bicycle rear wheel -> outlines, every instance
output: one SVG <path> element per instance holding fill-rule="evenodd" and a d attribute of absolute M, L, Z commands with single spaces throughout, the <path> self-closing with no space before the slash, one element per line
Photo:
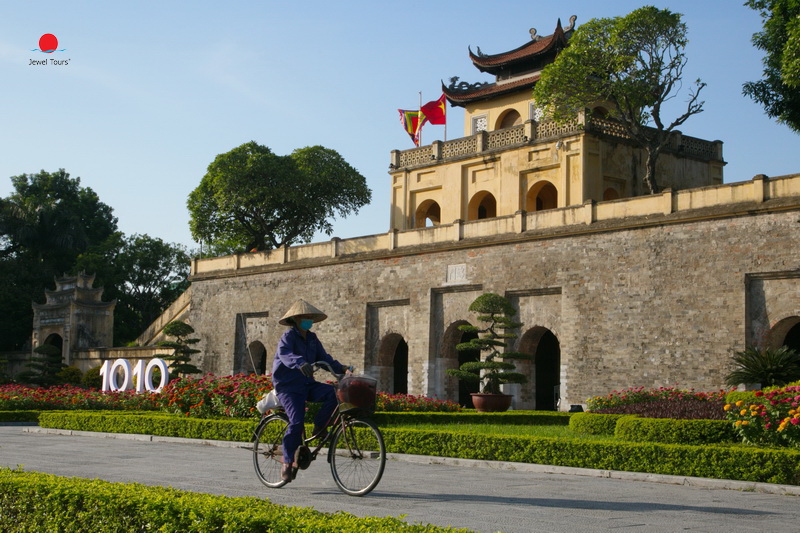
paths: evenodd
<path fill-rule="evenodd" d="M 253 460 L 256 473 L 260 481 L 269 488 L 279 488 L 288 483 L 281 478 L 281 470 L 283 463 L 283 449 L 282 442 L 284 434 L 288 426 L 288 420 L 282 415 L 276 414 L 262 420 L 254 432 L 253 449 Z"/>
<path fill-rule="evenodd" d="M 352 419 L 344 422 L 344 427 L 340 426 L 332 437 L 329 453 L 331 469 L 334 480 L 339 488 L 345 493 L 352 496 L 362 496 L 367 494 L 376 487 L 382 476 L 385 467 L 386 457 L 385 446 L 381 432 L 372 421 L 360 419 Z"/>

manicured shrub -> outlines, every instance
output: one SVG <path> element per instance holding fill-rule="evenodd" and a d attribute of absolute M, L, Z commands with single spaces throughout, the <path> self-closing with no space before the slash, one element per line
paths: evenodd
<path fill-rule="evenodd" d="M 482 413 L 469 411 L 457 413 L 425 412 L 377 412 L 370 417 L 379 425 L 440 424 L 497 424 L 520 425 L 568 425 L 571 414 L 562 412 L 538 411 L 516 411 L 493 413 Z"/>
<path fill-rule="evenodd" d="M 577 433 L 584 434 L 614 436 L 617 421 L 623 417 L 632 415 L 610 414 L 584 413 L 574 413 L 569 419 L 569 427 Z"/>
<path fill-rule="evenodd" d="M 30 422 L 34 423 L 38 422 L 39 411 L 0 411 L 0 422 Z"/>
<path fill-rule="evenodd" d="M 731 423 L 726 420 L 692 420 L 626 417 L 617 420 L 614 435 L 619 439 L 628 441 L 668 443 L 698 445 L 720 443 L 732 443 L 738 440 Z"/>
<path fill-rule="evenodd" d="M 399 428 L 390 426 L 381 426 L 388 452 L 488 460 L 506 461 L 599 469 L 607 469 L 787 484 L 800 484 L 800 452 L 793 449 L 762 449 L 737 445 L 686 445 L 643 442 L 596 441 L 547 437 L 495 435 Z M 40 425 L 74 430 L 113 431 L 218 440 L 249 441 L 255 425 L 254 421 L 226 419 L 192 419 L 184 416 L 155 413 L 130 414 L 126 412 L 93 413 L 81 412 L 41 412 Z"/>
<path fill-rule="evenodd" d="M 177 532 L 200 531 L 210 533 L 234 532 L 243 533 L 312 531 L 320 533 L 350 531 L 391 532 L 400 531 L 433 533 L 443 531 L 469 533 L 464 529 L 443 528 L 429 525 L 410 525 L 395 517 L 374 517 L 360 518 L 344 512 L 324 513 L 308 508 L 280 506 L 258 497 L 229 497 L 195 493 L 168 488 L 73 478 L 64 478 L 51 475 L 0 468 L 0 531 L 50 531 L 62 533 L 105 533 L 127 531 L 164 531 Z"/>

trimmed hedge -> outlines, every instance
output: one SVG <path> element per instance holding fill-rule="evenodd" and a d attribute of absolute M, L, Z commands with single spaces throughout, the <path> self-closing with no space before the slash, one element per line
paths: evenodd
<path fill-rule="evenodd" d="M 39 411 L 0 411 L 0 423 L 7 422 L 31 422 L 35 423 L 38 422 Z"/>
<path fill-rule="evenodd" d="M 734 404 L 738 401 L 741 400 L 748 404 L 761 403 L 755 395 L 755 391 L 730 391 L 726 396 L 726 402 L 730 404 Z"/>
<path fill-rule="evenodd" d="M 98 533 L 135 531 L 228 532 L 246 533 L 311 531 L 318 532 L 395 532 L 468 532 L 468 530 L 425 525 L 410 525 L 395 517 L 376 517 L 360 518 L 344 512 L 324 513 L 308 508 L 280 506 L 260 498 L 215 496 L 184 491 L 169 488 L 72 478 L 0 468 L 0 531 L 32 531 L 70 533 L 94 532 Z"/>
<path fill-rule="evenodd" d="M 202 439 L 247 442 L 252 440 L 257 421 L 227 418 L 223 419 L 210 419 L 190 418 L 177 414 L 149 412 L 85 411 L 49 411 L 40 413 L 39 422 L 40 427 L 82 431 L 140 434 Z"/>
<path fill-rule="evenodd" d="M 605 435 L 614 436 L 616 426 L 619 419 L 625 417 L 636 417 L 636 415 L 612 414 L 603 414 L 582 412 L 573 414 L 569 420 L 569 427 L 578 433 L 596 435 Z"/>
<path fill-rule="evenodd" d="M 389 426 L 381 428 L 388 452 L 485 460 L 506 461 L 599 469 L 604 469 L 800 485 L 800 451 L 793 449 L 764 449 L 738 445 L 694 445 L 586 440 L 545 437 L 466 434 L 462 433 L 395 428 Z M 146 413 L 123 416 L 119 413 L 71 412 L 41 412 L 40 426 L 78 430 L 131 432 L 180 437 L 248 441 L 256 423 L 249 421 L 189 419 L 181 416 Z"/>
<path fill-rule="evenodd" d="M 382 429 L 388 452 L 453 457 L 482 460 L 505 461 L 610 470 L 643 472 L 660 474 L 800 485 L 800 452 L 794 450 L 753 448 L 744 446 L 707 445 L 699 446 L 653 443 L 594 441 L 540 437 L 472 435 L 450 432 L 432 432 L 386 428 Z"/>
<path fill-rule="evenodd" d="M 722 443 L 734 443 L 740 441 L 735 432 L 733 424 L 726 420 L 696 420 L 623 417 L 616 422 L 615 436 L 619 439 L 627 441 L 652 442 L 695 445 Z"/>
<path fill-rule="evenodd" d="M 536 411 L 513 411 L 496 413 L 462 412 L 457 413 L 437 412 L 379 412 L 369 417 L 379 425 L 384 426 L 418 424 L 497 424 L 520 425 L 568 425 L 572 414 L 564 412 Z"/>

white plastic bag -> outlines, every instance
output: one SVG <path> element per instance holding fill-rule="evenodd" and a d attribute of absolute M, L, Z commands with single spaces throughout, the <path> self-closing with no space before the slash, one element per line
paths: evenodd
<path fill-rule="evenodd" d="M 257 408 L 259 412 L 263 415 L 266 411 L 275 409 L 280 407 L 280 403 L 276 393 L 274 389 L 265 394 L 257 404 Z"/>

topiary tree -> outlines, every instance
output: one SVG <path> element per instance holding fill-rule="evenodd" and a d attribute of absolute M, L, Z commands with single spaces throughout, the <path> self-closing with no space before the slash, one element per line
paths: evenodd
<path fill-rule="evenodd" d="M 60 382 L 58 375 L 61 370 L 67 365 L 63 365 L 61 349 L 56 346 L 49 344 L 44 344 L 37 347 L 33 350 L 34 356 L 26 366 L 27 370 L 20 373 L 16 378 L 22 382 L 47 387 L 55 385 Z"/>
<path fill-rule="evenodd" d="M 526 360 L 531 359 L 531 355 L 515 352 L 501 352 L 500 349 L 508 347 L 505 340 L 516 338 L 516 334 L 498 331 L 518 328 L 523 324 L 512 321 L 516 311 L 507 299 L 494 293 L 486 293 L 475 299 L 469 307 L 469 311 L 478 313 L 478 320 L 488 325 L 483 329 L 470 325 L 459 326 L 459 331 L 477 333 L 478 337 L 467 342 L 456 345 L 456 351 L 478 350 L 486 354 L 481 361 L 466 362 L 458 369 L 449 369 L 446 373 L 461 380 L 479 382 L 481 393 L 501 394 L 500 385 L 507 383 L 525 383 L 528 379 L 522 374 L 514 371 L 516 367 L 514 363 L 503 360 L 508 359 Z"/>
<path fill-rule="evenodd" d="M 735 354 L 733 358 L 736 367 L 726 378 L 726 383 L 731 386 L 736 386 L 742 383 L 759 383 L 761 387 L 772 386 L 782 386 L 793 381 L 800 380 L 800 354 L 786 346 L 778 348 L 759 349 L 754 347 L 749 347 L 745 350 Z"/>
<path fill-rule="evenodd" d="M 193 374 L 200 373 L 203 371 L 190 362 L 192 355 L 201 351 L 190 347 L 199 342 L 198 338 L 189 338 L 189 336 L 196 331 L 189 325 L 182 321 L 173 321 L 164 326 L 163 333 L 169 337 L 175 337 L 174 341 L 162 341 L 156 344 L 160 346 L 174 349 L 174 353 L 170 356 L 161 356 L 166 361 L 170 361 L 169 365 L 170 371 L 170 379 L 175 378 L 179 374 Z"/>

